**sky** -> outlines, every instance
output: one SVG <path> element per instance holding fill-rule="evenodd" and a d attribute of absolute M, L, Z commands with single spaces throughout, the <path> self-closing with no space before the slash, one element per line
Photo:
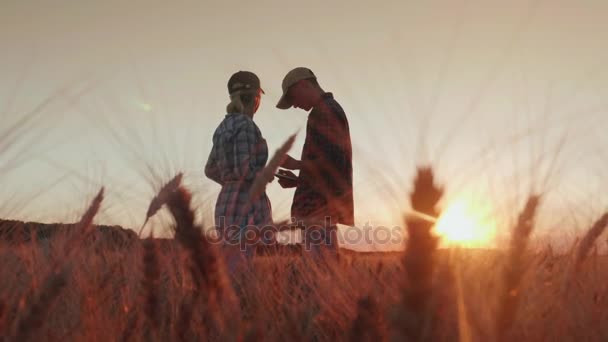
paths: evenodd
<path fill-rule="evenodd" d="M 604 61 L 608 60 L 608 3 L 604 1 L 380 1 L 376 3 L 357 1 L 154 2 L 150 1 L 57 1 L 49 2 L 1 0 L 0 13 L 0 217 L 48 222 L 76 220 L 103 184 L 107 196 L 97 222 L 139 228 L 155 189 L 179 171 L 184 171 L 186 184 L 193 192 L 199 221 L 207 225 L 220 187 L 204 177 L 203 170 L 214 130 L 222 119 L 228 99 L 226 84 L 232 72 L 249 69 L 259 76 L 266 94 L 254 118 L 273 152 L 292 133 L 300 131 L 291 155 L 300 157 L 307 112 L 294 109 L 282 111 L 275 108 L 284 74 L 295 66 L 311 67 L 324 90 L 332 92 L 348 115 L 354 152 L 355 212 L 356 225 L 399 226 L 408 207 L 407 198 L 417 165 L 431 164 L 446 190 L 444 206 L 464 198 L 498 222 L 497 232 L 504 234 L 531 189 L 545 193 L 536 234 L 550 237 L 578 235 L 608 208 L 605 165 L 608 160 L 608 71 Z M 268 189 L 275 220 L 288 218 L 292 192 L 272 183 Z M 151 222 L 152 229 L 162 231 L 165 221 Z M 13 126 L 27 116 L 31 119 L 17 129 Z"/>

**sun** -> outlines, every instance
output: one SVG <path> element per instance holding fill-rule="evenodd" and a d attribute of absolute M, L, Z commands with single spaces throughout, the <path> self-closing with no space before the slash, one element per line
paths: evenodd
<path fill-rule="evenodd" d="M 443 245 L 451 246 L 470 247 L 488 247 L 495 233 L 495 224 L 492 222 L 488 207 L 480 203 L 474 203 L 473 201 L 465 199 L 458 199 L 450 203 L 439 218 L 435 226 L 435 232 L 441 237 Z"/>

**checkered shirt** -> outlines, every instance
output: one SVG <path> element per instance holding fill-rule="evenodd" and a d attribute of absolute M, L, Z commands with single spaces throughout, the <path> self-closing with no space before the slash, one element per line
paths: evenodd
<path fill-rule="evenodd" d="M 338 223 L 348 225 L 354 225 L 353 180 L 352 151 L 348 121 L 345 112 L 335 99 L 331 93 L 325 93 L 320 103 L 314 107 L 309 115 L 307 123 L 306 137 L 301 158 L 303 166 L 299 176 L 299 182 L 295 192 L 292 207 L 292 216 L 299 220 L 311 220 L 324 222 L 325 217 L 330 216 L 332 224 Z"/>
<path fill-rule="evenodd" d="M 215 208 L 215 223 L 220 232 L 226 227 L 233 225 L 243 228 L 247 225 L 255 225 L 260 226 L 272 222 L 271 205 L 265 192 L 251 204 L 249 198 L 249 190 L 257 173 L 263 169 L 268 159 L 268 149 L 267 144 L 255 122 L 249 117 L 243 114 L 236 114 L 232 113 L 227 115 L 217 128 L 213 136 L 213 146 L 205 167 L 206 176 L 223 186 L 218 196 Z M 250 204 L 248 212 L 243 212 Z"/>

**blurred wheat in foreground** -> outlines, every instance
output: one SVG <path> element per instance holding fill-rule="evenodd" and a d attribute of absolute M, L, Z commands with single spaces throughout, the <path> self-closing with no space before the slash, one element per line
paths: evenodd
<path fill-rule="evenodd" d="M 175 239 L 138 239 L 135 233 L 114 227 L 93 226 L 92 222 L 103 201 L 103 188 L 77 224 L 35 229 L 35 225 L 16 221 L 0 221 L 0 341 L 75 341 L 149 341 L 260 340 L 443 341 L 579 341 L 608 341 L 608 289 L 606 282 L 608 258 L 590 251 L 608 222 L 607 214 L 599 218 L 571 254 L 556 255 L 550 247 L 542 251 L 528 250 L 528 243 L 541 197 L 535 194 L 530 196 L 513 229 L 511 244 L 506 251 L 438 249 L 438 237 L 432 232 L 444 188 L 436 184 L 431 168 L 419 168 L 410 197 L 412 214 L 405 217 L 408 239 L 403 252 L 383 253 L 358 253 L 342 250 L 340 258 L 317 266 L 306 254 L 285 254 L 259 257 L 236 274 L 226 275 L 220 249 L 210 243 L 195 222 L 189 192 L 181 184 L 181 174 L 166 184 L 152 201 L 147 219 L 165 206 L 175 219 Z"/>

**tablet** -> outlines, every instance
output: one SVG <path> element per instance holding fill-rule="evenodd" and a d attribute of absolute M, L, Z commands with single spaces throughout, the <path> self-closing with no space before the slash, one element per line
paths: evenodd
<path fill-rule="evenodd" d="M 279 178 L 293 181 L 297 181 L 297 177 L 294 177 L 287 175 L 276 173 L 275 172 L 275 176 Z"/>

